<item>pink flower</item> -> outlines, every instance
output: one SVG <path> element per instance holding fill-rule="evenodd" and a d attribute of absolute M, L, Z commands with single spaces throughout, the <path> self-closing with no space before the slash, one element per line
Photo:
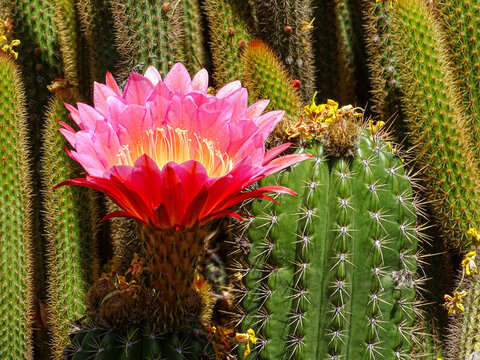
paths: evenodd
<path fill-rule="evenodd" d="M 81 130 L 76 131 L 64 122 L 60 130 L 73 148 L 68 154 L 83 166 L 88 173 L 88 177 L 69 180 L 59 185 L 79 185 L 95 189 L 105 193 L 124 210 L 111 213 L 104 219 L 121 216 L 130 217 L 151 227 L 160 229 L 175 228 L 190 228 L 220 217 L 242 217 L 228 208 L 249 198 L 259 198 L 273 200 L 266 192 L 296 194 L 284 186 L 267 186 L 247 192 L 241 192 L 248 186 L 260 179 L 309 157 L 306 153 L 276 157 L 291 144 L 283 144 L 265 153 L 264 141 L 284 115 L 284 111 L 273 111 L 263 114 L 269 100 L 262 100 L 248 107 L 247 89 L 241 87 L 239 81 L 229 83 L 212 96 L 207 94 L 208 76 L 206 70 L 199 71 L 192 80 L 183 65 L 177 62 L 163 80 L 155 67 L 149 67 L 144 76 L 132 72 L 122 93 L 111 74 L 107 72 L 106 85 L 95 83 L 94 92 L 94 108 L 81 102 L 76 107 L 66 104 L 72 118 Z"/>

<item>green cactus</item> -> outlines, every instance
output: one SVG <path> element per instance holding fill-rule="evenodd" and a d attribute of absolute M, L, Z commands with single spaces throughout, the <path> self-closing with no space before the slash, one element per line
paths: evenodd
<path fill-rule="evenodd" d="M 250 6 L 245 1 L 237 0 L 205 0 L 205 9 L 207 16 L 210 31 L 212 59 L 214 70 L 214 79 L 218 88 L 232 81 L 241 79 L 243 71 L 240 59 L 243 51 L 251 39 L 251 35 L 253 27 Z"/>
<path fill-rule="evenodd" d="M 72 342 L 65 350 L 65 360 L 153 360 L 158 359 L 181 360 L 202 360 L 215 359 L 215 355 L 204 331 L 199 327 L 184 331 L 172 333 L 164 333 L 155 331 L 151 324 L 147 322 L 119 330 L 111 330 L 95 324 L 92 320 L 88 320 L 76 328 L 71 336 Z"/>
<path fill-rule="evenodd" d="M 478 158 L 480 154 L 480 42 L 480 29 L 479 25 L 480 17 L 480 4 L 467 0 L 449 0 L 438 3 L 444 16 L 444 24 L 447 30 L 448 38 L 448 42 L 451 50 L 453 63 L 455 64 L 455 74 L 458 74 L 458 78 L 462 102 L 466 110 L 468 124 L 472 132 L 473 148 Z"/>
<path fill-rule="evenodd" d="M 338 154 L 336 147 L 338 125 L 326 132 L 320 144 L 313 141 L 297 151 L 310 153 L 315 156 L 276 176 L 271 176 L 261 181 L 261 186 L 274 184 L 287 186 L 297 192 L 299 196 L 280 196 L 276 199 L 282 207 L 253 201 L 249 211 L 254 217 L 244 234 L 251 243 L 244 281 L 246 289 L 242 305 L 245 313 L 241 329 L 256 328 L 261 339 L 255 350 L 261 359 L 287 358 L 300 359 L 340 358 L 351 359 L 407 359 L 412 347 L 411 335 L 415 332 L 415 290 L 417 235 L 416 205 L 411 183 L 400 158 L 393 154 L 388 142 L 366 130 L 355 138 L 355 131 L 349 129 L 353 156 L 335 157 L 328 154 Z"/>
<path fill-rule="evenodd" d="M 87 92 L 93 94 L 93 81 L 104 81 L 107 70 L 114 73 L 118 66 L 119 58 L 118 50 L 115 46 L 114 22 L 109 0 L 79 0 L 76 5 L 78 10 L 78 16 L 81 27 L 82 35 L 85 40 L 85 46 L 88 54 L 87 59 L 88 64 L 86 64 L 88 75 L 92 82 Z"/>
<path fill-rule="evenodd" d="M 249 98 L 253 101 L 264 99 L 271 99 L 267 110 L 285 110 L 286 114 L 274 133 L 277 139 L 287 138 L 284 129 L 291 123 L 297 121 L 302 110 L 301 101 L 297 89 L 292 85 L 292 81 L 282 64 L 269 47 L 260 40 L 249 41 L 247 48 L 242 56 L 243 76 L 243 85 L 249 90 Z"/>
<path fill-rule="evenodd" d="M 88 92 L 91 81 L 86 74 L 85 69 L 84 62 L 86 62 L 84 45 L 80 30 L 80 25 L 75 6 L 76 0 L 54 0 L 56 19 L 59 32 L 59 39 L 64 69 L 64 74 L 65 78 L 78 85 L 80 92 L 85 95 Z"/>
<path fill-rule="evenodd" d="M 95 205 L 95 195 L 92 190 L 74 187 L 61 187 L 57 189 L 50 190 L 56 185 L 67 179 L 78 177 L 82 170 L 79 164 L 69 157 L 65 151 L 67 142 L 59 130 L 58 120 L 74 126 L 73 121 L 69 117 L 64 102 L 73 103 L 79 98 L 71 88 L 58 89 L 54 99 L 50 104 L 43 135 L 44 139 L 42 162 L 42 180 L 44 188 L 44 216 L 46 224 L 46 242 L 47 296 L 49 327 L 52 340 L 51 350 L 55 358 L 60 358 L 63 349 L 68 343 L 68 334 L 70 322 L 83 316 L 85 309 L 85 300 L 88 287 L 98 275 L 99 267 L 96 246 L 96 228 L 99 220 Z"/>
<path fill-rule="evenodd" d="M 0 157 L 1 161 L 0 182 L 0 275 L 1 282 L 0 301 L 0 320 L 1 324 L 0 341 L 0 359 L 33 359 L 32 327 L 34 287 L 33 278 L 33 248 L 31 227 L 32 217 L 32 203 L 31 196 L 32 188 L 29 153 L 27 141 L 27 117 L 25 95 L 18 66 L 0 49 L 0 126 L 2 130 L 1 136 Z"/>
<path fill-rule="evenodd" d="M 480 219 L 480 199 L 479 176 L 474 155 L 470 147 L 471 139 L 463 108 L 459 102 L 459 92 L 454 82 L 440 27 L 425 4 L 419 0 L 398 0 L 390 13 L 393 52 L 398 59 L 399 76 L 402 82 L 402 107 L 407 116 L 406 125 L 410 134 L 409 141 L 415 146 L 418 165 L 422 170 L 429 198 L 435 208 L 436 215 L 444 235 L 448 238 L 451 245 L 457 244 L 467 247 L 471 244 L 464 234 L 470 228 L 476 226 Z"/>
<path fill-rule="evenodd" d="M 311 0 L 292 1 L 286 0 L 267 0 L 253 2 L 253 7 L 258 20 L 258 32 L 261 39 L 266 42 L 281 59 L 292 77 L 299 80 L 302 85 L 300 89 L 304 101 L 309 101 L 313 95 L 315 84 L 315 72 L 313 60 L 313 53 L 310 26 L 308 25 L 312 22 Z"/>
<path fill-rule="evenodd" d="M 184 12 L 183 10 L 184 21 L 183 19 L 185 36 L 184 45 L 184 50 L 186 63 L 185 64 L 191 73 L 195 73 L 204 68 L 209 64 L 209 60 L 203 32 L 204 30 L 202 20 L 202 13 L 199 0 L 183 0 Z"/>
<path fill-rule="evenodd" d="M 116 43 L 118 51 L 123 60 L 120 76 L 126 78 L 132 70 L 145 69 L 150 65 L 154 65 L 160 72 L 167 73 L 170 67 L 183 58 L 182 4 L 178 1 L 174 2 L 164 1 L 157 3 L 146 0 L 113 0 L 111 3 L 114 21 Z"/>

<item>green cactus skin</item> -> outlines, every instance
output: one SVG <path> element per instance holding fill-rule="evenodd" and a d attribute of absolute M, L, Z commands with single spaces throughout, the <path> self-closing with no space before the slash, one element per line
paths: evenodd
<path fill-rule="evenodd" d="M 16 64 L 1 52 L 0 57 L 0 126 L 2 130 L 1 136 L 0 157 L 1 161 L 0 182 L 0 307 L 0 359 L 33 359 L 32 329 L 33 305 L 33 280 L 31 218 L 32 213 L 31 188 L 31 173 L 29 167 L 29 154 L 27 142 L 27 122 L 24 92 L 20 74 Z"/>
<path fill-rule="evenodd" d="M 297 192 L 298 196 L 281 195 L 276 199 L 282 207 L 254 200 L 249 211 L 254 217 L 245 234 L 251 243 L 244 282 L 247 290 L 242 303 L 245 314 L 241 327 L 256 329 L 260 339 L 254 350 L 261 359 L 408 359 L 412 345 L 411 334 L 418 330 L 413 328 L 415 315 L 415 291 L 414 280 L 416 272 L 417 227 L 416 206 L 411 184 L 401 161 L 380 137 L 373 137 L 370 132 L 364 131 L 354 157 L 329 158 L 320 144 L 313 143 L 297 151 L 312 153 L 314 157 L 294 165 L 288 170 L 262 180 L 260 186 L 275 184 L 287 186 Z"/>
<path fill-rule="evenodd" d="M 183 0 L 183 23 L 185 38 L 184 43 L 185 63 L 190 73 L 195 73 L 202 69 L 207 67 L 209 63 L 209 59 L 203 34 L 204 30 L 202 22 L 202 11 L 199 0 Z"/>
<path fill-rule="evenodd" d="M 108 71 L 113 72 L 118 68 L 119 55 L 115 43 L 114 24 L 112 11 L 109 0 L 78 0 L 76 4 L 78 11 L 78 16 L 81 26 L 82 36 L 85 40 L 85 46 L 88 54 L 87 58 L 88 64 L 88 75 L 91 80 L 90 88 L 87 90 L 88 94 L 93 94 L 93 81 L 104 81 L 106 72 Z"/>
<path fill-rule="evenodd" d="M 480 219 L 480 200 L 479 175 L 474 162 L 474 155 L 470 147 L 471 142 L 468 127 L 459 98 L 459 92 L 452 79 L 448 58 L 440 28 L 424 3 L 419 0 L 399 0 L 389 12 L 391 17 L 392 49 L 398 59 L 398 69 L 402 84 L 402 106 L 407 116 L 406 122 L 410 134 L 409 141 L 415 146 L 418 165 L 422 170 L 428 196 L 434 207 L 441 228 L 449 243 L 469 247 L 471 241 L 464 235 L 468 229 L 477 225 Z"/>
<path fill-rule="evenodd" d="M 244 70 L 243 77 L 243 85 L 249 90 L 249 97 L 254 101 L 264 99 L 271 99 L 266 110 L 285 110 L 286 114 L 280 124 L 278 125 L 274 134 L 279 139 L 286 138 L 285 129 L 289 124 L 297 121 L 302 111 L 302 106 L 298 91 L 293 87 L 291 78 L 280 61 L 269 47 L 260 40 L 255 40 L 250 42 L 242 57 L 242 65 Z"/>
<path fill-rule="evenodd" d="M 51 349 L 54 358 L 61 358 L 61 354 L 68 341 L 67 335 L 70 322 L 83 316 L 85 309 L 85 298 L 88 287 L 93 281 L 99 269 L 96 245 L 96 228 L 99 220 L 95 206 L 94 192 L 88 189 L 64 186 L 52 190 L 52 187 L 68 179 L 78 177 L 83 170 L 64 150 L 67 143 L 64 137 L 59 131 L 58 121 L 63 121 L 73 126 L 73 121 L 69 119 L 68 110 L 64 107 L 64 102 L 73 103 L 79 98 L 71 89 L 64 89 L 56 93 L 54 100 L 50 104 L 44 130 L 44 141 L 42 161 L 42 178 L 44 189 L 44 216 L 46 224 L 46 240 L 47 296 L 49 328 L 52 340 Z"/>
<path fill-rule="evenodd" d="M 161 73 L 167 73 L 170 67 L 178 61 L 183 60 L 183 44 L 184 38 L 182 28 L 182 3 L 178 1 L 167 2 L 169 1 L 154 2 L 146 0 L 113 0 L 111 3 L 114 20 L 115 34 L 117 49 L 123 59 L 120 76 L 126 78 L 133 69 L 138 71 L 146 68 L 150 65 L 154 65 Z"/>
<path fill-rule="evenodd" d="M 90 320 L 84 325 L 76 329 L 71 335 L 71 343 L 65 350 L 65 360 L 158 360 L 162 359 L 177 360 L 204 360 L 215 359 L 215 354 L 203 331 L 199 329 L 193 329 L 189 332 L 163 333 L 156 332 L 149 323 L 135 325 L 123 330 L 114 330 L 106 329 L 96 325 Z M 197 335 L 192 334 L 196 331 Z"/>
<path fill-rule="evenodd" d="M 80 30 L 80 25 L 75 6 L 76 0 L 54 0 L 55 5 L 56 19 L 59 32 L 60 48 L 63 62 L 65 78 L 73 83 L 77 84 L 79 89 L 82 94 L 86 93 L 89 87 L 90 80 L 85 72 L 85 68 L 84 63 L 86 62 L 84 45 Z"/>
<path fill-rule="evenodd" d="M 397 69 L 398 65 L 396 56 L 392 51 L 392 35 L 390 27 L 390 19 L 388 16 L 389 3 L 378 3 L 370 2 L 365 2 L 363 13 L 363 18 L 367 57 L 366 60 L 369 72 L 370 93 L 369 106 L 372 116 L 379 121 L 386 121 L 397 139 L 404 141 L 407 131 L 404 120 L 406 116 L 401 106 L 401 88 L 402 84 Z"/>
<path fill-rule="evenodd" d="M 212 55 L 212 62 L 214 70 L 214 78 L 217 88 L 236 80 L 241 79 L 243 71 L 242 65 L 240 60 L 242 51 L 250 40 L 253 27 L 251 14 L 251 10 L 247 2 L 240 0 L 205 0 L 204 6 L 207 16 L 210 33 L 210 43 Z"/>
<path fill-rule="evenodd" d="M 452 54 L 453 61 L 455 65 L 455 74 L 458 74 L 459 84 L 461 90 L 462 102 L 467 112 L 470 128 L 472 131 L 473 147 L 477 157 L 480 155 L 480 25 L 480 5 L 474 1 L 464 0 L 449 0 L 440 2 L 440 7 L 444 16 L 444 24 L 447 29 L 448 39 Z"/>
<path fill-rule="evenodd" d="M 282 60 L 292 77 L 299 80 L 302 85 L 300 89 L 304 101 L 309 101 L 313 95 L 315 84 L 315 72 L 313 60 L 313 53 L 311 36 L 311 32 L 307 30 L 307 26 L 312 19 L 311 0 L 266 0 L 253 2 L 254 10 L 258 19 L 258 31 L 261 39 L 265 41 Z"/>
<path fill-rule="evenodd" d="M 446 344 L 446 360 L 454 360 L 458 359 L 475 360 L 470 357 L 472 353 L 480 351 L 480 343 L 478 321 L 480 314 L 478 304 L 478 299 L 480 295 L 480 274 L 472 273 L 470 276 L 459 273 L 459 279 L 463 277 L 463 281 L 459 280 L 459 292 L 463 290 L 468 292 L 467 296 L 462 300 L 466 312 L 449 316 L 449 325 Z M 479 268 L 478 252 L 475 262 Z"/>

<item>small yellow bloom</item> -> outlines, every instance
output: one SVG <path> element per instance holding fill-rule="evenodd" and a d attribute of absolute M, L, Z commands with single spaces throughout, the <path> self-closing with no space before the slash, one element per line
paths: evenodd
<path fill-rule="evenodd" d="M 312 101 L 311 105 L 306 105 L 304 109 L 305 113 L 313 120 L 319 122 L 332 122 L 338 108 L 338 103 L 333 100 L 329 99 L 327 100 L 327 104 L 316 105 L 315 99 L 317 92 L 315 92 Z"/>
<path fill-rule="evenodd" d="M 255 345 L 258 339 L 255 337 L 255 333 L 253 329 L 249 329 L 248 328 L 247 333 L 236 333 L 235 336 L 235 340 L 240 344 L 244 344 L 245 346 L 244 359 L 251 353 L 250 344 L 251 343 Z"/>
<path fill-rule="evenodd" d="M 395 0 L 390 0 L 389 11 L 390 10 L 393 8 L 393 4 Z M 376 0 L 376 3 L 381 2 L 388 2 L 389 0 Z"/>
<path fill-rule="evenodd" d="M 454 293 L 453 297 L 447 294 L 444 297 L 445 301 L 446 301 L 444 305 L 447 309 L 448 310 L 448 314 L 453 314 L 455 315 L 458 311 L 465 312 L 465 309 L 462 303 L 463 301 L 463 297 L 464 297 L 468 294 L 465 290 L 460 292 L 456 291 Z"/>
<path fill-rule="evenodd" d="M 1 48 L 4 52 L 11 55 L 16 59 L 18 58 L 18 53 L 13 50 L 14 45 L 15 46 L 17 46 L 20 44 L 20 40 L 12 40 L 9 45 L 6 36 L 2 35 L 1 37 L 0 35 L 0 44 L 5 43 Z"/>
<path fill-rule="evenodd" d="M 305 32 L 313 29 L 314 28 L 313 23 L 315 19 L 314 17 L 309 23 L 303 22 L 301 24 L 301 32 Z"/>
<path fill-rule="evenodd" d="M 467 232 L 467 234 L 472 236 L 472 241 L 475 245 L 479 245 L 480 243 L 480 233 L 474 228 L 470 228 Z"/>
<path fill-rule="evenodd" d="M 475 251 L 470 251 L 470 252 L 466 254 L 465 258 L 462 261 L 462 267 L 464 268 L 467 275 L 471 275 L 472 271 L 474 273 L 478 273 L 477 268 L 475 261 L 476 253 Z"/>
<path fill-rule="evenodd" d="M 369 120 L 369 129 L 374 135 L 378 133 L 381 127 L 382 128 L 385 124 L 385 122 L 381 121 L 377 121 L 374 125 L 372 120 Z"/>

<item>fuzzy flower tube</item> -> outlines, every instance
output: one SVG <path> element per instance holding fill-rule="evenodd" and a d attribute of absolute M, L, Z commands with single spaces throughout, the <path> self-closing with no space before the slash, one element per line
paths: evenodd
<path fill-rule="evenodd" d="M 263 114 L 269 100 L 262 100 L 248 107 L 248 91 L 237 81 L 228 84 L 219 90 L 215 96 L 207 94 L 208 76 L 206 70 L 199 71 L 192 79 L 183 65 L 177 62 L 163 80 L 155 68 L 150 66 L 144 76 L 136 73 L 131 74 L 122 93 L 111 74 L 107 73 L 105 85 L 96 83 L 94 87 L 94 107 L 81 103 L 76 107 L 66 104 L 72 118 L 79 126 L 78 132 L 63 122 L 61 131 L 73 148 L 68 154 L 83 166 L 87 173 L 87 177 L 68 180 L 59 185 L 76 185 L 92 188 L 103 192 L 123 210 L 107 214 L 105 220 L 114 217 L 130 217 L 139 222 L 146 260 L 145 269 L 149 275 L 146 286 L 154 288 L 165 329 L 188 325 L 192 319 L 198 320 L 203 304 L 194 283 L 196 263 L 205 245 L 207 223 L 221 217 L 242 218 L 231 207 L 249 198 L 257 198 L 275 201 L 266 193 L 279 193 L 296 194 L 285 186 L 267 186 L 245 192 L 244 188 L 265 177 L 311 156 L 307 154 L 295 154 L 278 157 L 290 144 L 283 144 L 266 152 L 264 142 L 283 116 L 284 111 L 271 111 Z"/>

